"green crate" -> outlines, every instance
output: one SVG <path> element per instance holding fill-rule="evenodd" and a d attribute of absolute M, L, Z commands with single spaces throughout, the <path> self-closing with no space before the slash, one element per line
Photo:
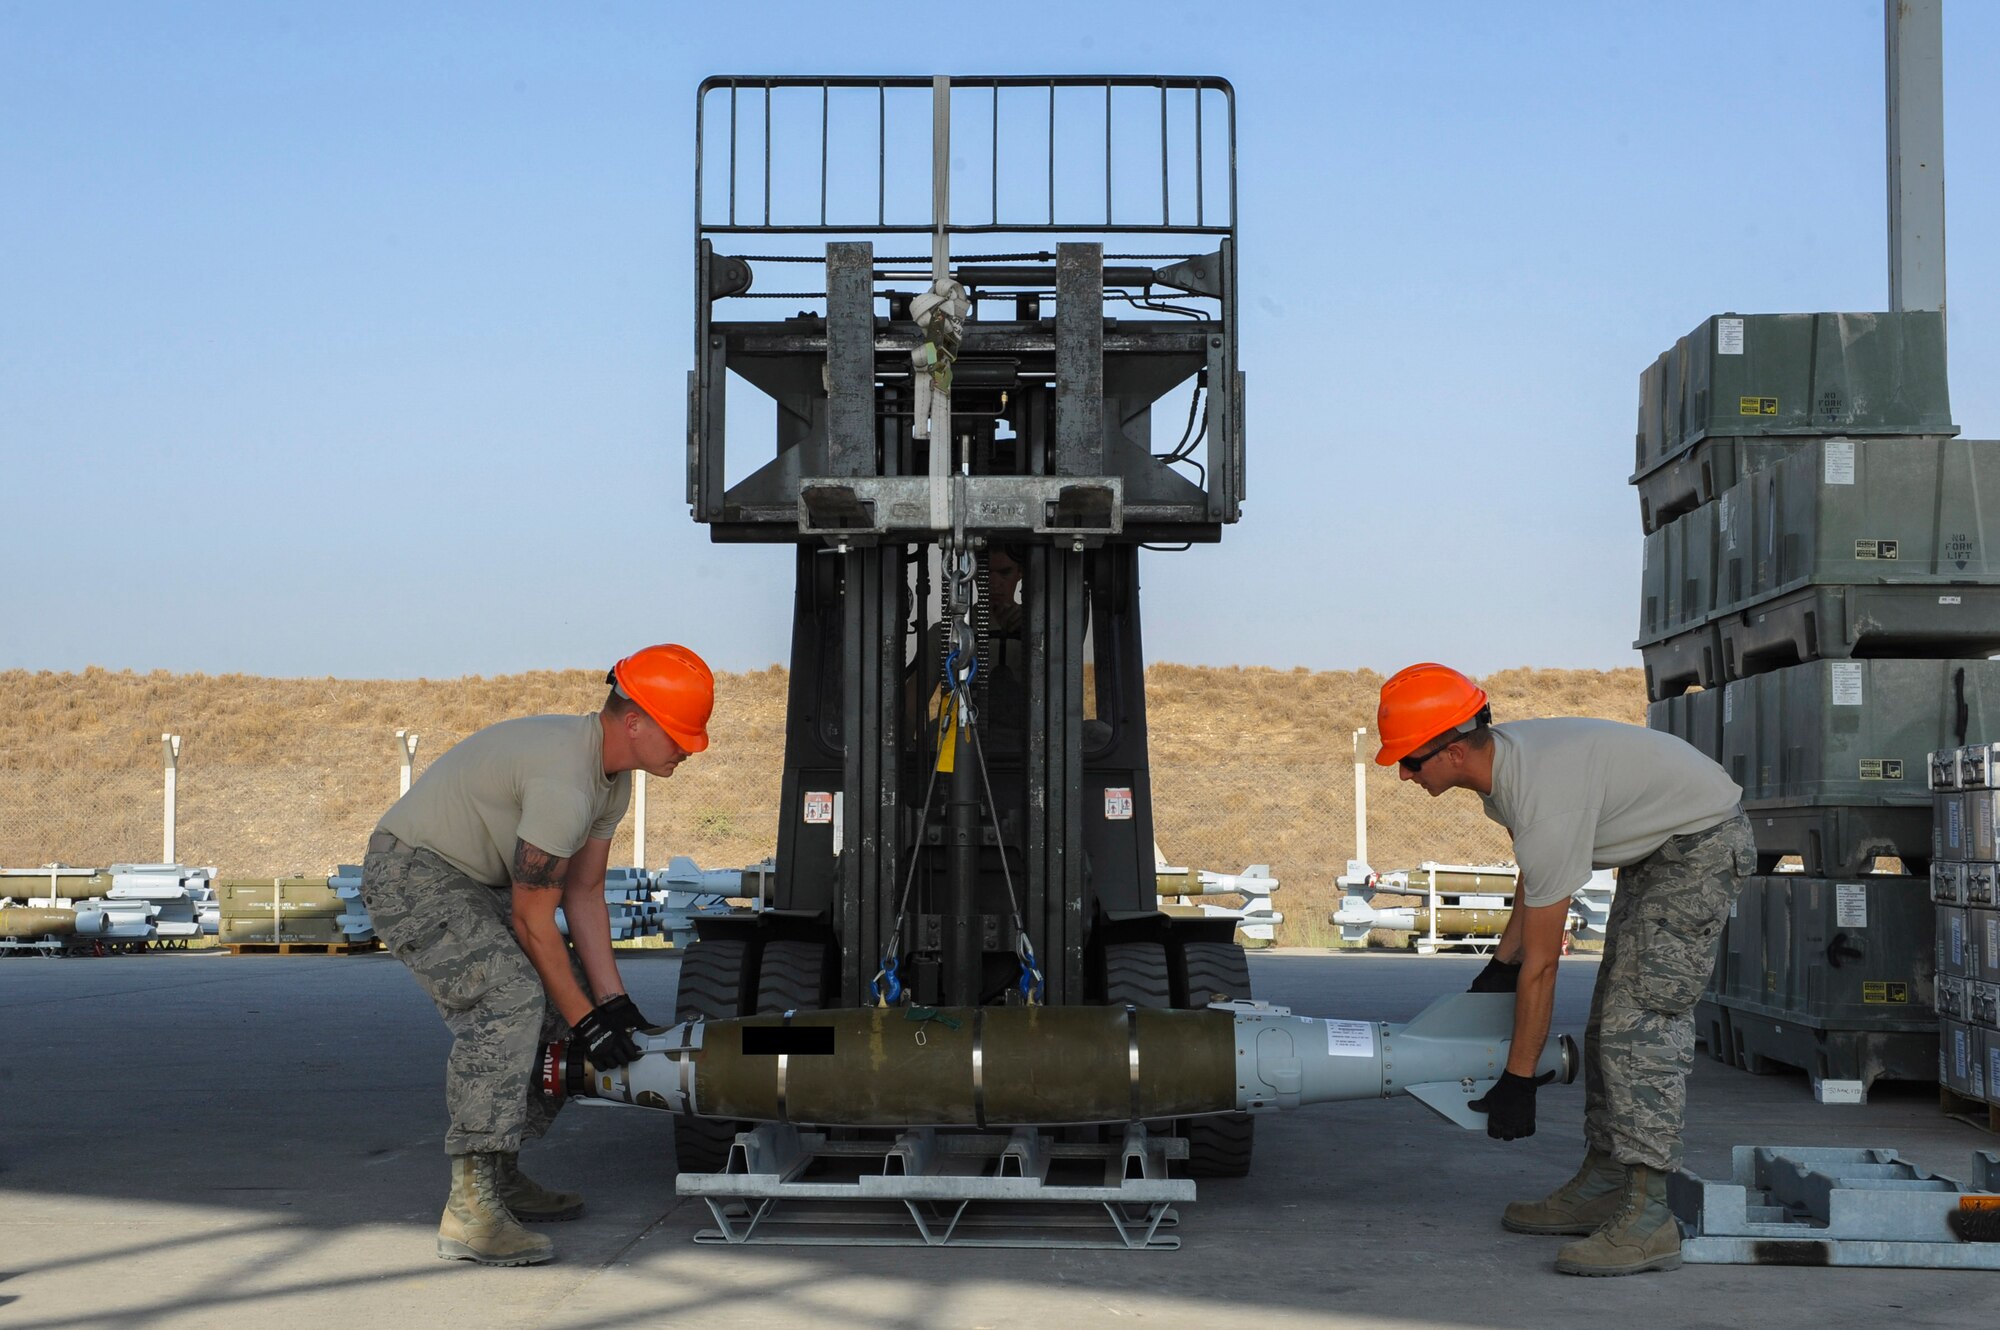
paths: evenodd
<path fill-rule="evenodd" d="M 1815 314 L 1743 315 L 1727 314 L 1707 318 L 1682 340 L 1686 382 L 1680 443 L 1685 446 L 1709 437 L 1807 433 L 1814 431 L 1812 407 Z"/>
<path fill-rule="evenodd" d="M 1705 439 L 1848 433 L 1861 435 L 1956 434 L 1950 415 L 1943 316 L 1934 310 L 1896 313 L 1724 314 L 1707 318 L 1642 373 L 1634 482 Z"/>
<path fill-rule="evenodd" d="M 1767 599 L 1805 586 L 1907 583 L 1982 583 L 2000 580 L 2000 441 L 1935 438 L 1854 440 L 1813 439 L 1788 458 L 1739 482 L 1735 490 L 1747 490 L 1753 519 L 1754 565 L 1749 602 Z"/>
<path fill-rule="evenodd" d="M 1809 662 L 1724 684 L 1724 765 L 1750 802 L 1779 806 L 1823 805 L 1930 808 L 1927 753 L 1955 742 L 1958 733 L 2000 733 L 2000 660 L 1868 660 Z"/>
<path fill-rule="evenodd" d="M 1799 878 L 1790 880 L 1793 957 L 1788 987 L 1796 1010 L 1848 1028 L 1863 1028 L 1866 1024 L 1929 1020 L 1934 1017 L 1934 908 L 1929 900 L 1927 878 L 1871 876 L 1849 881 Z"/>

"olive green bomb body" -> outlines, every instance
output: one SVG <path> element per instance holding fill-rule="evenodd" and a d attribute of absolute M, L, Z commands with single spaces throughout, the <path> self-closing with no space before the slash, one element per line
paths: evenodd
<path fill-rule="evenodd" d="M 63 937 L 78 935 L 92 936 L 104 931 L 104 914 L 94 910 L 79 911 L 67 908 L 51 907 L 0 907 L 0 937 L 12 939 L 30 939 L 48 936 Z"/>
<path fill-rule="evenodd" d="M 742 1018 L 714 1031 L 693 1059 L 696 1110 L 704 1115 L 756 1120 L 797 1120 L 833 1125 L 1011 1126 L 1181 1116 L 1226 1111 L 1235 1108 L 1233 1021 L 1227 1012 L 1082 1007 L 954 1008 L 889 1007 Z"/>

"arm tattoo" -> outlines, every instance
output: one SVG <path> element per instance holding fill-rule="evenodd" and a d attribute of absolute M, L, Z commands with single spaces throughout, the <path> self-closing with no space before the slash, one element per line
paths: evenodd
<path fill-rule="evenodd" d="M 512 875 L 514 883 L 531 888 L 562 888 L 568 859 L 554 856 L 524 840 L 518 840 L 512 867 Z"/>

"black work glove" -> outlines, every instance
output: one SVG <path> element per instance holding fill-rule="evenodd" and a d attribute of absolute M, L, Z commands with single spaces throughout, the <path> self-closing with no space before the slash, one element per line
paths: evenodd
<path fill-rule="evenodd" d="M 613 1004 L 608 1002 L 590 1010 L 573 1028 L 575 1036 L 584 1045 L 588 1061 L 595 1069 L 606 1070 L 625 1066 L 640 1057 L 639 1049 L 626 1030 L 617 1025 L 615 1015 L 609 1011 Z"/>
<path fill-rule="evenodd" d="M 625 1032 L 651 1028 L 651 1023 L 647 1021 L 627 995 L 621 993 L 606 1000 L 597 1008 L 612 1025 Z"/>
<path fill-rule="evenodd" d="M 1506 963 L 1496 958 L 1491 959 L 1475 979 L 1467 991 L 1473 993 L 1516 992 L 1519 978 L 1522 967 L 1520 963 Z"/>
<path fill-rule="evenodd" d="M 1554 1078 L 1551 1072 L 1536 1078 L 1525 1077 L 1505 1071 L 1484 1097 L 1470 1102 L 1470 1109 L 1488 1114 L 1487 1134 L 1495 1139 L 1512 1140 L 1532 1136 L 1535 1131 L 1535 1099 L 1537 1086 Z"/>

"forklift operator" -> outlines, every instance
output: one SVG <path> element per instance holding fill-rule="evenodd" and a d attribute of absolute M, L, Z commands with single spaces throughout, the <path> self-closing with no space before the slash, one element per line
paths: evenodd
<path fill-rule="evenodd" d="M 1692 1009 L 1712 968 L 1719 935 L 1745 875 L 1755 872 L 1755 848 L 1738 787 L 1721 767 L 1673 735 L 1601 719 L 1547 718 L 1493 725 L 1487 694 L 1462 673 L 1428 662 L 1399 671 L 1381 689 L 1377 728 L 1383 742 L 1376 759 L 1435 797 L 1451 789 L 1470 789 L 1482 798 L 1487 817 L 1509 829 L 1519 870 L 1513 910 L 1493 957 L 1471 990 L 1515 992 L 1515 1025 L 1507 1068 L 1489 1093 L 1471 1106 L 1487 1114 L 1489 1135 L 1506 1141 L 1534 1134 L 1537 1059 L 1548 1036 L 1559 955 L 1571 897 L 1598 867 L 1620 870 L 1585 1037 L 1586 1155 L 1579 1172 L 1545 1199 L 1507 1205 L 1502 1226 L 1524 1233 L 1588 1235 L 1560 1249 L 1556 1269 L 1577 1275 L 1619 1275 L 1680 1266 L 1680 1237 L 1666 1202 L 1666 1176 L 1681 1165 L 1686 1076 L 1692 1066 Z"/>
<path fill-rule="evenodd" d="M 630 803 L 632 770 L 668 778 L 685 758 L 706 748 L 714 679 L 700 656 L 682 645 L 657 645 L 624 658 L 606 675 L 611 691 L 596 714 L 535 716 L 504 721 L 473 734 L 440 756 L 380 820 L 364 859 L 361 893 L 382 939 L 431 997 L 454 1037 L 445 1076 L 451 1185 L 436 1244 L 439 1257 L 503 1266 L 538 1264 L 554 1256 L 552 1241 L 520 1224 L 574 1219 L 584 1208 L 581 1194 L 543 1188 L 519 1170 L 522 1139 L 543 1136 L 557 1108 L 534 1090 L 533 1066 L 541 1047 L 572 1030 L 597 1068 L 623 1067 L 639 1054 L 629 1032 L 649 1025 L 626 993 L 612 950 L 603 880 L 614 831 Z M 556 925 L 559 904 L 568 923 L 569 945 Z"/>

